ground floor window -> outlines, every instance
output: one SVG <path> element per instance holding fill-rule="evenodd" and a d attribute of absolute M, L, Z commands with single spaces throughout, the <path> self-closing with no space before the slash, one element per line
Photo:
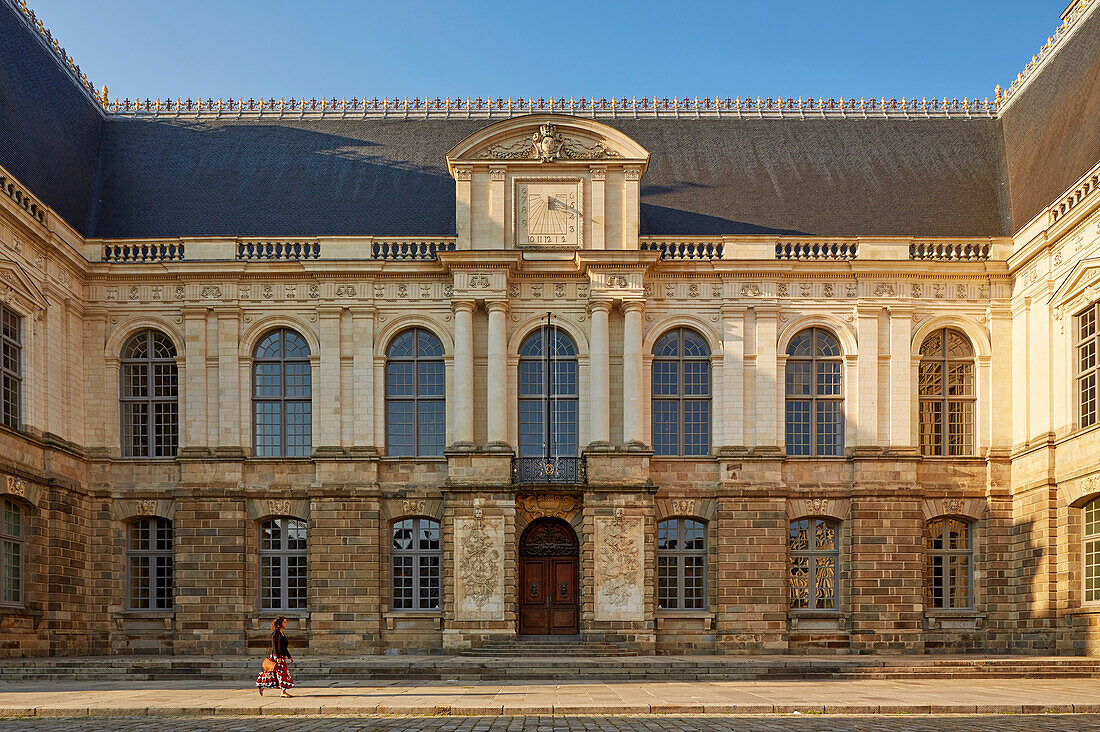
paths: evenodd
<path fill-rule="evenodd" d="M 440 569 L 441 559 L 439 522 L 428 518 L 407 518 L 393 522 L 391 533 L 391 610 L 440 610 Z"/>
<path fill-rule="evenodd" d="M 173 527 L 170 521 L 157 517 L 139 519 L 130 524 L 127 556 L 128 572 L 128 610 L 170 610 L 173 606 Z"/>
<path fill-rule="evenodd" d="M 0 523 L 0 584 L 2 603 L 12 605 L 19 605 L 23 603 L 23 578 L 22 573 L 24 550 L 24 514 L 22 506 L 15 501 L 4 499 L 0 508 L 2 519 Z"/>
<path fill-rule="evenodd" d="M 1100 602 L 1100 497 L 1087 504 L 1084 510 L 1084 567 L 1085 589 L 1085 602 Z"/>
<path fill-rule="evenodd" d="M 823 518 L 805 518 L 789 523 L 789 575 L 790 607 L 794 609 L 817 610 L 837 610 L 837 586 L 836 579 L 839 556 L 838 531 L 839 523 Z"/>
<path fill-rule="evenodd" d="M 305 610 L 307 606 L 307 585 L 306 522 L 295 518 L 281 517 L 262 521 L 260 528 L 260 610 Z"/>
<path fill-rule="evenodd" d="M 927 523 L 927 568 L 926 589 L 928 596 L 928 607 L 935 609 L 967 609 L 971 607 L 973 556 L 971 533 L 971 523 L 951 518 L 938 518 Z"/>
<path fill-rule="evenodd" d="M 661 521 L 657 525 L 657 590 L 658 608 L 664 610 L 705 610 L 706 558 L 706 543 L 705 524 L 698 520 L 679 518 Z"/>

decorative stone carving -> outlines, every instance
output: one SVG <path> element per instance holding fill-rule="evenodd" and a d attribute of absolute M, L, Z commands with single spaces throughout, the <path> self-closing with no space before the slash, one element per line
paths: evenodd
<path fill-rule="evenodd" d="M 741 286 L 740 293 L 742 297 L 758 297 L 761 293 L 760 287 L 755 284 L 752 283 Z"/>
<path fill-rule="evenodd" d="M 851 298 L 857 297 L 858 293 L 858 285 L 855 283 L 849 283 L 846 287 L 846 297 Z"/>
<path fill-rule="evenodd" d="M 494 168 L 490 170 L 490 181 L 500 182 L 505 180 L 506 174 L 506 170 L 502 168 Z"/>
<path fill-rule="evenodd" d="M 597 518 L 596 523 L 596 584 L 595 613 L 597 621 L 626 621 L 643 620 L 645 612 L 643 599 L 644 571 L 642 552 L 644 528 L 640 517 L 626 517 L 622 508 L 617 508 L 613 518 Z"/>
<path fill-rule="evenodd" d="M 675 285 L 672 283 L 665 283 L 665 297 L 670 299 L 675 297 Z"/>
<path fill-rule="evenodd" d="M 21 497 L 25 497 L 26 493 L 26 483 L 24 479 L 9 475 L 6 478 L 6 489 L 9 494 L 15 495 Z"/>
<path fill-rule="evenodd" d="M 956 299 L 967 299 L 967 288 L 965 284 L 960 284 L 956 286 Z"/>
<path fill-rule="evenodd" d="M 628 181 L 636 181 L 640 180 L 641 171 L 637 169 L 627 169 L 624 174 L 625 179 Z"/>
<path fill-rule="evenodd" d="M 426 500 L 404 500 L 402 503 L 402 513 L 406 515 L 424 515 L 426 508 Z"/>
<path fill-rule="evenodd" d="M 788 283 L 779 283 L 777 286 L 777 297 L 788 297 Z"/>
<path fill-rule="evenodd" d="M 810 499 L 806 502 L 810 511 L 815 514 L 827 514 L 829 510 L 829 499 L 819 499 Z"/>
<path fill-rule="evenodd" d="M 961 499 L 955 498 L 945 499 L 943 503 L 943 509 L 945 514 L 959 515 L 963 509 L 964 503 Z"/>
<path fill-rule="evenodd" d="M 272 299 L 274 295 L 273 286 L 269 284 L 264 284 L 261 289 L 261 297 L 266 300 Z"/>
<path fill-rule="evenodd" d="M 455 172 L 456 180 L 463 181 L 470 181 L 472 178 L 472 170 L 468 168 L 457 168 Z"/>
<path fill-rule="evenodd" d="M 712 288 L 711 293 L 712 298 L 721 298 L 721 284 L 712 284 Z"/>
<path fill-rule="evenodd" d="M 346 284 L 338 285 L 335 292 L 336 297 L 356 297 L 356 289 L 354 285 Z"/>
<path fill-rule="evenodd" d="M 140 289 L 136 286 L 130 286 L 128 296 L 129 300 L 134 301 L 138 300 L 140 297 Z"/>
<path fill-rule="evenodd" d="M 520 289 L 518 284 L 513 283 L 509 285 L 508 291 L 509 297 L 516 298 L 520 297 Z"/>
<path fill-rule="evenodd" d="M 987 299 L 989 296 L 989 288 L 987 284 L 982 284 L 978 286 L 978 295 L 979 299 Z"/>
<path fill-rule="evenodd" d="M 695 515 L 695 499 L 678 499 L 671 502 L 672 513 L 680 515 Z"/>
<path fill-rule="evenodd" d="M 530 494 L 517 496 L 517 511 L 524 520 L 528 522 L 541 517 L 555 517 L 566 521 L 581 507 L 581 501 L 578 497 L 570 495 L 550 493 L 543 494 Z"/>
<path fill-rule="evenodd" d="M 825 297 L 833 297 L 834 293 L 834 287 L 832 283 L 825 283 L 823 286 L 823 293 Z"/>
<path fill-rule="evenodd" d="M 557 298 L 564 298 L 566 294 L 566 285 L 563 283 L 556 283 L 554 287 L 554 296 Z"/>
<path fill-rule="evenodd" d="M 694 298 L 698 298 L 700 294 L 699 286 L 696 284 L 690 284 L 688 289 L 688 293 L 689 297 Z"/>
<path fill-rule="evenodd" d="M 319 290 L 319 286 L 316 284 L 310 284 L 308 287 L 308 297 L 312 299 L 317 299 L 320 295 Z"/>
<path fill-rule="evenodd" d="M 490 281 L 488 277 L 482 273 L 478 275 L 471 275 L 468 281 L 468 287 L 476 289 L 487 289 L 490 285 Z"/>
<path fill-rule="evenodd" d="M 505 141 L 488 147 L 478 155 L 478 158 L 496 160 L 538 160 L 542 162 L 553 162 L 561 158 L 576 160 L 596 160 L 622 157 L 620 153 L 597 140 L 589 141 L 565 136 L 558 132 L 556 125 L 548 123 L 540 126 L 538 130 L 529 136 Z M 465 173 L 466 171 L 459 169 L 455 173 Z M 597 171 L 593 171 L 593 176 L 597 176 Z"/>
<path fill-rule="evenodd" d="M 456 517 L 454 530 L 456 550 L 455 617 L 460 620 L 503 620 L 503 517 L 484 518 L 481 508 L 476 508 L 472 518 Z"/>
<path fill-rule="evenodd" d="M 156 515 L 157 502 L 156 500 L 148 499 L 145 499 L 137 501 L 137 509 L 139 515 L 148 516 Z"/>
<path fill-rule="evenodd" d="M 880 282 L 875 286 L 874 295 L 877 297 L 892 297 L 896 295 L 896 289 L 892 283 Z"/>
<path fill-rule="evenodd" d="M 811 285 L 808 283 L 800 283 L 800 295 L 802 298 L 806 298 L 810 297 L 811 293 Z"/>
<path fill-rule="evenodd" d="M 184 299 L 186 295 L 186 291 L 184 286 L 179 285 L 174 288 L 174 295 L 175 299 L 180 300 Z"/>
<path fill-rule="evenodd" d="M 923 288 L 921 284 L 917 283 L 913 283 L 911 287 L 911 297 L 915 299 L 920 299 L 923 295 Z"/>
<path fill-rule="evenodd" d="M 205 299 L 217 299 L 222 297 L 222 291 L 220 286 L 214 285 L 205 285 L 200 292 L 200 296 Z"/>
<path fill-rule="evenodd" d="M 109 301 L 114 301 L 118 299 L 118 288 L 114 286 L 110 286 L 106 288 L 106 299 Z"/>
<path fill-rule="evenodd" d="M 606 279 L 607 286 L 614 288 L 627 288 L 629 284 L 628 279 L 622 275 L 609 275 Z"/>
<path fill-rule="evenodd" d="M 275 500 L 273 499 L 268 501 L 269 512 L 274 515 L 285 515 L 290 513 L 291 507 L 291 500 Z"/>
<path fill-rule="evenodd" d="M 297 285 L 285 285 L 284 291 L 284 295 L 285 299 L 289 300 L 293 300 L 297 299 Z"/>
<path fill-rule="evenodd" d="M 398 285 L 397 289 L 397 293 L 398 297 L 404 299 L 408 297 L 408 286 L 403 283 Z"/>

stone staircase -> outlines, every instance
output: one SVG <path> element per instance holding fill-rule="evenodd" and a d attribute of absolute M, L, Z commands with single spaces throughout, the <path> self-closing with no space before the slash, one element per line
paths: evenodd
<path fill-rule="evenodd" d="M 607 642 L 581 640 L 579 636 L 572 636 L 557 638 L 539 636 L 512 640 L 490 641 L 468 650 L 462 651 L 459 655 L 465 657 L 530 658 L 561 657 L 576 657 L 581 658 L 631 656 L 639 656 L 638 652 L 627 645 Z"/>
<path fill-rule="evenodd" d="M 494 681 L 727 681 L 875 679 L 1074 678 L 1100 678 L 1100 657 L 944 656 L 735 656 L 539 655 L 527 648 L 512 655 L 422 656 L 298 657 L 291 668 L 297 681 L 314 686 L 335 683 L 392 680 Z M 260 656 L 233 657 L 131 656 L 0 659 L 0 682 L 35 681 L 96 681 L 229 682 L 234 685 L 250 685 L 259 671 Z M 581 644 L 578 651 L 594 651 L 593 645 Z"/>

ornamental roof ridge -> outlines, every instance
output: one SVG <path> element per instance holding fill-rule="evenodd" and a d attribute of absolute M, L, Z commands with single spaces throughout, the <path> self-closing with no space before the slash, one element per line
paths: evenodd
<path fill-rule="evenodd" d="M 962 118 L 985 119 L 997 117 L 998 101 L 963 98 L 827 98 L 697 97 L 533 98 L 370 98 L 295 98 L 179 99 L 115 99 L 103 104 L 109 116 L 136 118 L 195 118 L 246 119 L 267 118 L 432 119 L 503 119 L 534 114 L 558 114 L 599 119 L 804 118 Z"/>
<path fill-rule="evenodd" d="M 997 84 L 995 96 L 999 108 L 1003 109 L 1008 103 L 1039 70 L 1054 52 L 1079 24 L 1080 20 L 1086 15 L 1090 8 L 1095 9 L 1100 2 L 1092 0 L 1073 0 L 1062 14 L 1062 23 L 1055 31 L 1053 35 L 1048 37 L 1038 53 L 1033 55 L 1030 60 L 1004 93 L 1000 92 L 1001 87 Z"/>

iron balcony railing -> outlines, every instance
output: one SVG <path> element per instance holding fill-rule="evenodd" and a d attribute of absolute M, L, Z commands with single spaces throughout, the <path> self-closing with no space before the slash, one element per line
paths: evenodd
<path fill-rule="evenodd" d="M 532 458 L 521 457 L 513 459 L 512 468 L 513 484 L 585 484 L 587 480 L 585 459 L 581 457 L 554 457 L 550 458 L 540 457 Z"/>

